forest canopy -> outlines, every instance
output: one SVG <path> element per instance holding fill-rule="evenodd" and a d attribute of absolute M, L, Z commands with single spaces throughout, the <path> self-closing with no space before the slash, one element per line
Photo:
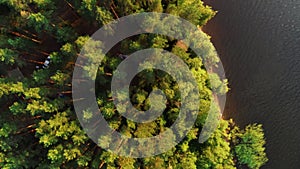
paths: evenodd
<path fill-rule="evenodd" d="M 218 58 L 209 57 L 203 60 L 178 40 L 166 36 L 153 34 L 142 34 L 128 38 L 117 44 L 105 55 L 96 75 L 96 92 L 97 102 L 101 112 L 112 128 L 126 136 L 140 138 L 154 136 L 165 130 L 176 120 L 180 107 L 180 93 L 176 81 L 169 75 L 161 71 L 149 69 L 138 74 L 131 83 L 130 90 L 130 100 L 137 110 L 149 110 L 149 94 L 155 87 L 165 92 L 167 99 L 167 105 L 164 114 L 151 123 L 136 123 L 126 119 L 117 112 L 110 91 L 111 81 L 113 72 L 123 60 L 125 56 L 142 49 L 151 48 L 161 48 L 179 56 L 187 65 L 196 78 L 200 94 L 200 104 L 198 116 L 193 128 L 179 144 L 168 152 L 156 156 L 144 158 L 136 158 L 120 157 L 101 148 L 88 137 L 82 128 L 76 116 L 73 105 L 72 92 L 72 74 L 76 60 L 80 54 L 81 49 L 95 31 L 114 20 L 131 14 L 145 12 L 156 12 L 167 13 L 182 17 L 201 28 L 217 13 L 199 0 L 59 0 L 0 0 L 0 150 L 0 168 L 6 169 L 33 168 L 104 168 L 111 169 L 115 168 L 130 169 L 140 168 L 151 169 L 191 169 L 204 168 L 208 169 L 239 168 L 245 166 L 252 169 L 258 169 L 268 161 L 265 151 L 265 141 L 262 124 L 249 124 L 245 129 L 241 129 L 231 120 L 220 119 L 220 124 L 211 137 L 203 144 L 198 143 L 198 138 L 210 108 L 212 90 L 222 95 L 228 91 L 227 80 L 221 78 L 216 74 L 210 77 L 203 64 L 204 60 L 215 64 L 219 62 Z M 90 119 L 92 115 L 90 111 L 85 111 L 83 115 L 86 120 Z M 217 104 L 213 108 L 219 111 Z"/>

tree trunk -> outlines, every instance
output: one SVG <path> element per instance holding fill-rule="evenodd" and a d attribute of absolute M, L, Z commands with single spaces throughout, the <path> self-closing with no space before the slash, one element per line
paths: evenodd
<path fill-rule="evenodd" d="M 36 39 L 32 38 L 29 37 L 20 33 L 12 31 L 8 32 L 16 36 L 25 38 L 37 43 L 41 44 L 42 42 Z"/>

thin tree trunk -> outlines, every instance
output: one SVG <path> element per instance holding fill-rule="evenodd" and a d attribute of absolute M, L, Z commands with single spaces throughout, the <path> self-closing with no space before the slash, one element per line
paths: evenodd
<path fill-rule="evenodd" d="M 114 9 L 114 7 L 110 6 L 111 9 L 117 19 L 119 19 L 118 15 L 117 14 Z"/>
<path fill-rule="evenodd" d="M 66 0 L 63 1 L 66 2 L 66 3 L 70 8 L 75 9 L 71 3 L 70 3 Z"/>
<path fill-rule="evenodd" d="M 98 169 L 101 169 L 105 163 L 105 161 L 101 161 L 103 162 L 99 165 Z"/>
<path fill-rule="evenodd" d="M 71 94 L 73 92 L 71 91 L 63 91 L 60 93 L 65 94 Z"/>
<path fill-rule="evenodd" d="M 50 54 L 46 52 L 39 50 L 38 51 L 38 52 L 46 56 L 49 56 Z"/>
<path fill-rule="evenodd" d="M 24 59 L 27 61 L 31 63 L 36 63 L 42 65 L 45 63 L 43 62 L 41 62 L 29 59 Z"/>
<path fill-rule="evenodd" d="M 66 4 L 71 8 L 72 15 L 74 15 L 78 20 L 80 18 L 77 13 L 78 12 L 74 12 L 75 9 L 73 5 L 66 0 L 63 1 L 67 3 Z"/>
<path fill-rule="evenodd" d="M 29 37 L 20 33 L 12 31 L 8 32 L 16 36 L 25 38 L 35 42 L 41 44 L 42 42 L 36 39 L 32 38 Z"/>
<path fill-rule="evenodd" d="M 28 31 L 28 30 L 23 29 L 21 30 L 28 34 L 32 36 L 33 37 L 37 37 L 35 38 L 39 37 L 37 35 L 33 33 Z"/>

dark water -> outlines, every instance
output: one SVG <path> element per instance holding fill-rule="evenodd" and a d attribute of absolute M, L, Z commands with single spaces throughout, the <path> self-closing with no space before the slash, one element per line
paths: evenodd
<path fill-rule="evenodd" d="M 267 141 L 267 153 L 270 161 L 262 168 L 267 169 L 300 169 L 300 74 L 300 0 L 206 0 L 207 4 L 211 5 L 214 9 L 219 11 L 216 17 L 203 29 L 210 34 L 221 58 L 231 89 L 227 97 L 227 102 L 225 108 L 225 118 L 233 117 L 239 125 L 243 126 L 250 123 L 263 123 Z"/>

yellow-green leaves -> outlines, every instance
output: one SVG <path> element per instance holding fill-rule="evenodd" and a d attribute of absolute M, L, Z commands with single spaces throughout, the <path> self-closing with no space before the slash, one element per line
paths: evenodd
<path fill-rule="evenodd" d="M 235 146 L 234 151 L 238 160 L 238 163 L 243 165 L 247 165 L 249 168 L 254 169 L 258 169 L 269 160 L 266 158 L 265 148 L 264 146 L 266 142 L 264 136 L 262 125 L 258 124 L 252 124 L 254 125 L 249 125 L 243 130 L 236 134 Z"/>
<path fill-rule="evenodd" d="M 51 28 L 50 21 L 47 16 L 39 12 L 37 13 L 32 13 L 28 16 L 27 20 L 28 18 L 28 24 L 33 27 L 34 27 L 37 32 L 41 32 L 42 30 L 46 30 L 50 31 Z"/>
<path fill-rule="evenodd" d="M 15 63 L 15 60 L 18 56 L 17 52 L 14 51 L 10 49 L 4 48 L 5 49 L 0 49 L 0 61 L 11 65 Z"/>

